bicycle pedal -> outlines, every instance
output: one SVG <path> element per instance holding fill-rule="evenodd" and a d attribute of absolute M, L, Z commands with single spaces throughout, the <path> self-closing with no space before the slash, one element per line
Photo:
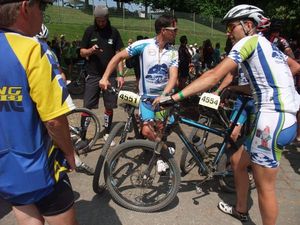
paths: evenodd
<path fill-rule="evenodd" d="M 201 194 L 202 192 L 202 188 L 197 185 L 195 187 L 196 194 Z"/>

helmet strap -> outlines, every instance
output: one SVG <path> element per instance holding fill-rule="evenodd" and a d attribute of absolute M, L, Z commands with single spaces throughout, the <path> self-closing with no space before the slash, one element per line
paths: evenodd
<path fill-rule="evenodd" d="M 240 22 L 244 32 L 246 36 L 252 35 L 254 32 L 256 28 L 254 27 L 251 29 L 247 31 L 245 25 L 244 21 L 241 20 Z"/>

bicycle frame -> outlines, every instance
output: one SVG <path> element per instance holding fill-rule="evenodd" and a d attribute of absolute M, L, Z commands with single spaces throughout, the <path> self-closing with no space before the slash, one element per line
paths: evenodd
<path fill-rule="evenodd" d="M 190 119 L 188 119 L 178 115 L 174 115 L 176 119 L 173 124 L 168 124 L 169 128 L 165 129 L 170 129 L 175 132 L 184 144 L 195 160 L 198 166 L 202 171 L 206 175 L 210 176 L 217 175 L 224 175 L 224 172 L 216 174 L 216 167 L 225 151 L 228 143 L 229 143 L 237 149 L 237 147 L 233 140 L 230 137 L 233 130 L 236 125 L 239 118 L 248 101 L 243 101 L 241 106 L 234 120 L 228 128 L 224 130 L 221 130 L 216 128 L 212 128 L 202 124 Z M 195 127 L 224 138 L 222 143 L 213 161 L 211 169 L 209 168 L 203 159 L 201 155 L 187 137 L 179 124 L 185 124 L 191 127 Z M 162 139 L 164 141 L 167 137 L 167 133 Z"/>

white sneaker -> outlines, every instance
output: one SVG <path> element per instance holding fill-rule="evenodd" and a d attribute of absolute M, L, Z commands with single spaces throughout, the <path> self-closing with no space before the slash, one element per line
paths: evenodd
<path fill-rule="evenodd" d="M 162 160 L 157 160 L 157 172 L 159 173 L 166 172 L 169 167 L 167 163 L 166 163 Z"/>
<path fill-rule="evenodd" d="M 109 136 L 109 134 L 105 134 L 103 137 L 103 138 L 106 142 Z M 114 140 L 113 139 L 110 145 L 112 147 L 114 147 L 116 144 Z"/>

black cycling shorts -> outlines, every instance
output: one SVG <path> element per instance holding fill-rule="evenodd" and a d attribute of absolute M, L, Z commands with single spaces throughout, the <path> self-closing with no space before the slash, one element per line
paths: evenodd
<path fill-rule="evenodd" d="M 55 183 L 54 189 L 52 192 L 34 204 L 42 215 L 45 216 L 52 216 L 60 214 L 65 212 L 71 208 L 73 206 L 74 202 L 74 194 L 71 185 L 70 181 L 67 175 L 65 175 L 56 185 Z M 12 205 L 17 206 L 21 206 L 21 204 L 16 204 L 12 203 Z"/>
<path fill-rule="evenodd" d="M 99 99 L 101 91 L 101 89 L 99 86 L 99 82 L 101 78 L 102 77 L 88 75 L 86 78 L 85 88 L 84 99 L 84 107 L 90 109 L 97 109 L 99 104 Z M 113 93 L 107 91 L 103 91 L 103 99 L 105 108 L 110 109 L 118 108 L 117 107 L 117 96 Z M 115 77 L 111 77 L 110 79 L 109 77 L 109 83 L 110 81 L 112 87 L 117 88 L 117 82 Z"/>

